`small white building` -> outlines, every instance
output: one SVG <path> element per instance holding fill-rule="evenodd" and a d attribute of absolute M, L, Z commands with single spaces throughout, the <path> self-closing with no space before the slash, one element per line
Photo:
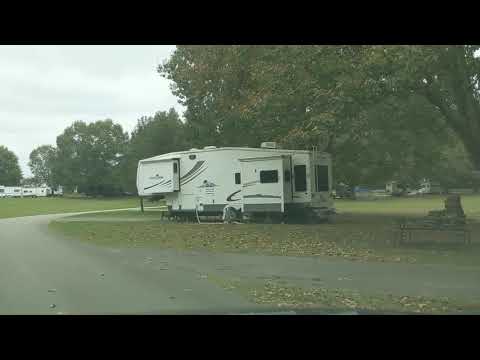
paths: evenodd
<path fill-rule="evenodd" d="M 430 181 L 428 179 L 424 179 L 422 182 L 418 191 L 419 194 L 440 194 L 442 193 L 442 189 L 439 183 Z"/>
<path fill-rule="evenodd" d="M 401 194 L 403 190 L 399 185 L 400 184 L 396 181 L 389 181 L 391 182 L 387 182 L 386 185 L 385 190 L 387 194 L 396 195 Z"/>
<path fill-rule="evenodd" d="M 62 186 L 58 186 L 56 189 L 52 189 L 48 188 L 50 189 L 50 194 L 53 196 L 63 196 L 64 193 L 63 188 Z"/>

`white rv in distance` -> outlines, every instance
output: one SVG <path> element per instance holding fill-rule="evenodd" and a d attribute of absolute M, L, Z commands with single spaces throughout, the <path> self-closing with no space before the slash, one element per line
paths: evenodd
<path fill-rule="evenodd" d="M 277 149 L 275 143 L 263 143 L 261 148 L 223 147 L 208 146 L 203 148 L 165 154 L 139 161 L 137 172 L 137 188 L 140 198 L 162 195 L 165 199 L 170 213 L 177 216 L 214 215 L 222 214 L 226 206 L 234 209 L 239 218 L 248 219 L 258 219 L 267 216 L 282 220 L 299 216 L 320 221 L 330 219 L 335 213 L 331 196 L 332 173 L 331 158 L 329 154 L 314 151 Z"/>
<path fill-rule="evenodd" d="M 22 191 L 22 187 L 9 187 L 5 186 L 4 189 L 5 196 L 3 197 L 9 198 L 13 198 L 22 197 L 23 195 Z"/>
<path fill-rule="evenodd" d="M 23 197 L 30 197 L 34 198 L 39 197 L 45 197 L 50 196 L 52 190 L 48 187 L 44 186 L 42 187 L 38 187 L 24 188 L 22 189 L 22 193 Z"/>
<path fill-rule="evenodd" d="M 53 196 L 63 196 L 64 192 L 63 193 L 63 188 L 62 186 L 58 186 L 57 189 L 50 189 L 49 187 L 50 192 L 49 197 L 50 195 Z"/>
<path fill-rule="evenodd" d="M 37 187 L 16 187 L 0 186 L 0 198 L 10 198 L 31 197 L 31 198 L 52 196 L 52 191 L 49 187 L 45 186 Z M 63 191 L 60 186 L 56 191 L 59 196 L 63 195 Z"/>
<path fill-rule="evenodd" d="M 22 197 L 36 197 L 36 195 L 35 188 L 22 188 Z"/>

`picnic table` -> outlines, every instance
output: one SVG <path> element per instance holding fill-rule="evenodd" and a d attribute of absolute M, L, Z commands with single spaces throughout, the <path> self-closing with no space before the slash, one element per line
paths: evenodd
<path fill-rule="evenodd" d="M 466 217 L 462 208 L 460 196 L 455 194 L 449 196 L 444 200 L 445 208 L 442 210 L 436 210 L 430 211 L 426 217 L 420 218 L 404 218 L 397 222 L 397 230 L 395 238 L 395 244 L 399 244 L 425 242 L 425 240 L 421 241 L 413 236 L 415 232 L 438 232 L 444 235 L 450 233 L 461 236 L 462 243 L 466 244 L 470 244 L 470 232 L 466 222 Z"/>
<path fill-rule="evenodd" d="M 466 244 L 470 244 L 471 240 L 471 236 L 470 231 L 466 223 L 444 222 L 439 222 L 420 219 L 402 219 L 397 224 L 397 230 L 395 240 L 396 245 L 411 243 L 425 243 L 429 241 L 422 240 L 414 236 L 416 232 L 439 233 L 443 235 L 448 235 L 452 234 L 457 237 L 460 237 L 461 243 Z M 432 242 L 438 242 L 437 240 Z"/>

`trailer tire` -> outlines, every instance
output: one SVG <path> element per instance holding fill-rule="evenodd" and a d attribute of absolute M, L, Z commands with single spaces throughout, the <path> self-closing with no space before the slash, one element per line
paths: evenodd
<path fill-rule="evenodd" d="M 238 219 L 238 215 L 236 209 L 230 206 L 229 206 L 224 209 L 223 220 L 223 222 L 226 223 L 230 224 L 232 223 Z"/>

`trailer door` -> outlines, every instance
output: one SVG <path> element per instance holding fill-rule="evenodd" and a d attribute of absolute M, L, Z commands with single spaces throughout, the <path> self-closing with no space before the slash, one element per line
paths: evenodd
<path fill-rule="evenodd" d="M 292 163 L 291 156 L 285 156 L 283 159 L 283 187 L 284 199 L 284 203 L 289 203 L 293 201 L 293 190 L 292 167 Z"/>
<path fill-rule="evenodd" d="M 240 159 L 241 167 L 242 192 L 243 204 L 243 211 L 248 213 L 261 212 L 284 212 L 284 158 L 279 156 L 277 157 L 251 158 L 247 159 Z"/>

